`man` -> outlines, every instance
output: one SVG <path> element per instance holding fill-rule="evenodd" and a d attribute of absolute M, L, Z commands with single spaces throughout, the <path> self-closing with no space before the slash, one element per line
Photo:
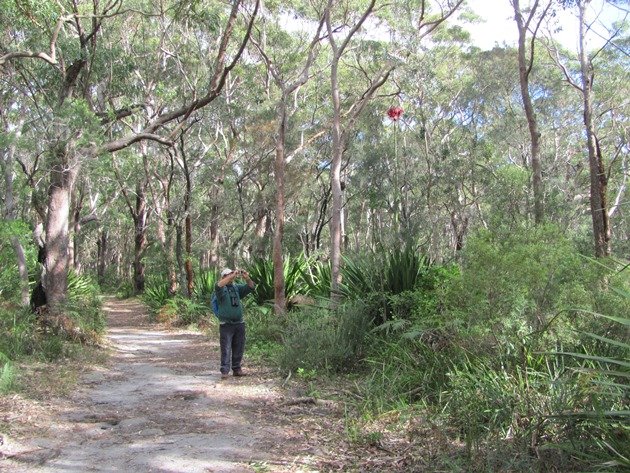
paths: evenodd
<path fill-rule="evenodd" d="M 219 332 L 220 336 L 221 362 L 221 379 L 227 379 L 231 368 L 234 376 L 245 376 L 241 366 L 245 343 L 245 323 L 243 317 L 243 308 L 241 299 L 253 291 L 255 285 L 247 272 L 243 270 L 233 270 L 226 268 L 221 271 L 219 280 L 215 286 L 215 292 L 218 305 L 218 317 L 220 324 Z M 236 278 L 244 278 L 247 284 L 234 284 Z"/>

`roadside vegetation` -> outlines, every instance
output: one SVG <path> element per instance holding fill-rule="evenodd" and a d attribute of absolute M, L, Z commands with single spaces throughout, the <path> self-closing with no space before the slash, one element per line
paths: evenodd
<path fill-rule="evenodd" d="M 285 267 L 286 294 L 291 308 L 283 317 L 272 314 L 272 262 L 260 259 L 247 268 L 258 283 L 255 295 L 248 302 L 248 355 L 276 369 L 278 377 L 297 380 L 312 397 L 334 397 L 345 405 L 345 440 L 356 446 L 381 442 L 394 433 L 412 435 L 419 418 L 438 429 L 447 440 L 438 463 L 455 471 L 620 471 L 630 467 L 629 381 L 630 373 L 630 272 L 626 263 L 612 259 L 596 260 L 585 256 L 557 227 L 548 225 L 476 232 L 467 245 L 460 263 L 435 263 L 412 246 L 384 249 L 377 254 L 346 255 L 343 268 L 343 299 L 334 303 L 325 295 L 330 285 L 330 271 L 326 264 L 302 257 L 289 259 Z M 165 280 L 157 280 L 149 285 L 143 297 L 155 315 L 181 325 L 213 326 L 208 300 L 216 275 L 209 273 L 200 278 L 194 298 L 168 297 Z"/>

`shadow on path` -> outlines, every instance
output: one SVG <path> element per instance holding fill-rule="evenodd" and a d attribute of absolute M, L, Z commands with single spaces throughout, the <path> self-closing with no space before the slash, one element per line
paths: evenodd
<path fill-rule="evenodd" d="M 246 472 L 261 471 L 274 472 L 309 471 L 302 465 L 298 467 L 282 456 L 278 447 L 289 441 L 282 429 L 264 420 L 263 411 L 279 398 L 273 383 L 256 376 L 220 381 L 218 369 L 218 344 L 201 334 L 187 331 L 160 330 L 149 324 L 145 309 L 139 302 L 106 299 L 104 309 L 107 314 L 109 327 L 107 337 L 112 349 L 112 356 L 107 366 L 96 369 L 81 379 L 67 410 L 61 413 L 47 438 L 32 439 L 27 443 L 33 454 L 15 455 L 11 461 L 1 460 L 0 469 L 10 467 L 5 471 L 70 472 L 100 471 L 105 472 Z"/>

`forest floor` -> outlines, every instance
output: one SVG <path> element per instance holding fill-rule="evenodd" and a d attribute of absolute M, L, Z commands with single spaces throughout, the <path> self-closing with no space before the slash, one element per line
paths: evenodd
<path fill-rule="evenodd" d="M 220 380 L 218 341 L 201 333 L 169 328 L 150 323 L 145 309 L 138 301 L 107 298 L 104 305 L 108 317 L 107 354 L 100 362 L 81 365 L 81 371 L 70 384 L 66 393 L 46 392 L 28 396 L 21 393 L 0 397 L 0 471 L 39 472 L 133 471 L 138 472 L 279 472 L 357 471 L 429 471 L 430 453 L 437 445 L 425 451 L 424 461 L 414 457 L 417 451 L 402 435 L 385 445 L 380 436 L 362 436 L 359 442 L 348 442 L 347 421 L 342 403 L 312 398 L 302 385 L 285 382 L 265 367 L 247 365 L 249 376 Z M 31 367 L 30 383 L 51 377 L 64 378 L 64 373 L 44 365 Z M 413 470 L 405 469 L 411 463 L 416 464 Z M 428 469 L 418 468 L 423 462 Z"/>

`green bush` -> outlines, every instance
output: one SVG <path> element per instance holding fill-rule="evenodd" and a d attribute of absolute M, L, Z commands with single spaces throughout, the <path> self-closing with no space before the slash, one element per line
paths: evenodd
<path fill-rule="evenodd" d="M 572 369 L 573 378 L 580 387 L 578 398 L 583 401 L 573 409 L 560 409 L 553 414 L 552 420 L 564 427 L 565 435 L 558 443 L 549 445 L 550 448 L 560 448 L 588 462 L 601 470 L 630 469 L 630 317 L 601 315 L 594 313 L 585 314 L 600 322 L 598 333 L 583 332 L 584 336 L 593 343 L 583 345 L 581 351 L 555 353 L 569 357 L 577 363 Z M 619 290 L 620 296 L 630 300 L 630 291 Z"/>
<path fill-rule="evenodd" d="M 219 273 L 215 270 L 202 270 L 195 274 L 194 289 L 194 296 L 198 302 L 209 304 L 215 285 L 219 278 Z"/>
<path fill-rule="evenodd" d="M 6 355 L 9 359 L 14 360 L 23 355 L 31 354 L 34 350 L 36 345 L 36 319 L 34 314 L 28 309 L 9 306 L 5 308 L 0 306 L 0 352 Z"/>
<path fill-rule="evenodd" d="M 286 328 L 283 334 L 283 350 L 279 357 L 280 367 L 285 370 L 294 371 L 300 368 L 308 370 L 323 370 L 333 372 L 349 371 L 362 358 L 365 348 L 365 341 L 371 322 L 366 316 L 366 311 L 363 303 L 356 301 L 341 305 L 334 311 L 314 307 L 301 309 L 287 316 Z"/>
<path fill-rule="evenodd" d="M 304 284 L 303 288 L 304 294 L 316 298 L 330 298 L 331 280 L 331 268 L 329 262 L 313 261 L 306 265 L 305 266 L 302 273 L 302 280 Z"/>
<path fill-rule="evenodd" d="M 12 389 L 14 383 L 15 377 L 14 367 L 12 362 L 4 353 L 0 352 L 0 394 L 4 394 L 8 392 Z"/>
<path fill-rule="evenodd" d="M 207 318 L 211 312 L 210 301 L 204 302 L 198 302 L 179 295 L 167 300 L 162 308 L 164 314 L 169 315 L 176 325 L 184 325 L 186 326 L 199 324 L 202 319 Z"/>
<path fill-rule="evenodd" d="M 591 308 L 594 301 L 590 278 L 592 264 L 579 255 L 572 244 L 557 227 L 549 226 L 525 227 L 517 230 L 489 232 L 484 230 L 471 237 L 465 250 L 461 273 L 444 292 L 443 318 L 464 331 L 476 350 L 484 347 L 489 353 L 497 345 L 511 340 L 516 342 L 536 330 L 545 332 L 552 347 L 557 336 L 567 341 L 574 340 L 575 335 L 570 324 L 571 317 L 563 317 L 566 323 L 549 325 L 558 315 L 566 312 L 568 301 L 574 307 Z"/>
<path fill-rule="evenodd" d="M 77 275 L 74 271 L 70 271 L 68 275 L 68 286 L 67 299 L 64 304 L 63 309 L 63 313 L 70 317 L 77 327 L 84 334 L 88 334 L 90 339 L 95 340 L 104 331 L 106 324 L 105 316 L 102 311 L 102 305 L 99 286 L 93 278 L 87 275 Z"/>
<path fill-rule="evenodd" d="M 428 406 L 437 402 L 448 381 L 447 372 L 455 360 L 462 356 L 457 349 L 449 350 L 437 349 L 418 337 L 406 337 L 402 334 L 406 324 L 391 324 L 386 328 L 382 326 L 370 336 L 370 349 L 363 366 L 369 370 L 359 385 L 362 395 L 365 399 L 364 407 L 379 413 L 385 412 L 396 407 L 406 406 L 418 402 Z"/>
<path fill-rule="evenodd" d="M 0 222 L 0 298 L 6 301 L 18 302 L 21 295 L 21 282 L 16 259 L 15 251 L 12 244 L 13 239 L 17 239 L 22 245 L 28 269 L 36 266 L 36 259 L 37 249 L 33 242 L 29 225 L 25 222 L 18 220 L 6 220 L 2 219 Z"/>
<path fill-rule="evenodd" d="M 254 260 L 248 268 L 251 278 L 255 281 L 256 285 L 253 295 L 253 299 L 260 305 L 273 301 L 275 297 L 274 286 L 274 268 L 272 259 L 259 259 Z M 291 309 L 291 302 L 297 295 L 306 293 L 308 289 L 303 277 L 307 272 L 307 260 L 301 255 L 294 257 L 285 257 L 284 260 L 283 272 L 285 285 L 285 297 Z"/>
<path fill-rule="evenodd" d="M 156 315 L 167 303 L 172 296 L 169 292 L 167 277 L 154 277 L 147 280 L 145 284 L 145 290 L 141 297 L 142 301 L 147 305 L 152 315 Z"/>

